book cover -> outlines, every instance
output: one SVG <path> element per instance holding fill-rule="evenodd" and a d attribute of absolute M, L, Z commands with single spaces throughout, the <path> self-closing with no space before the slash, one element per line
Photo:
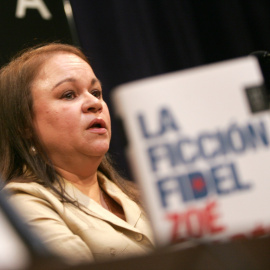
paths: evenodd
<path fill-rule="evenodd" d="M 270 197 L 270 114 L 263 84 L 263 77 L 256 58 L 249 56 L 145 79 L 121 85 L 113 91 L 113 101 L 115 112 L 122 121 L 128 141 L 126 151 L 135 179 L 139 183 L 154 232 L 157 244 L 163 246 L 188 240 L 205 241 L 215 241 L 239 238 L 247 238 L 267 234 L 270 229 L 270 213 L 269 209 Z"/>

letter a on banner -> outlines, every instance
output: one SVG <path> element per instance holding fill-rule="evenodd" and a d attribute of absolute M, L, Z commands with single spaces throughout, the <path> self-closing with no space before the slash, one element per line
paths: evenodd
<path fill-rule="evenodd" d="M 52 16 L 50 12 L 43 1 L 44 0 L 17 0 L 16 14 L 14 15 L 18 18 L 24 18 L 26 15 L 26 9 L 37 9 L 43 19 L 48 20 L 52 18 Z"/>

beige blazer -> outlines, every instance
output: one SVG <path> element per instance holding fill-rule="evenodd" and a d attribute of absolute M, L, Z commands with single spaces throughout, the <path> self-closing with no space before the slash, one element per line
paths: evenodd
<path fill-rule="evenodd" d="M 20 213 L 25 220 L 51 250 L 65 259 L 67 263 L 80 263 L 88 261 L 96 261 L 140 254 L 143 254 L 152 250 L 153 246 L 152 232 L 146 217 L 137 204 L 131 200 L 113 183 L 104 176 L 99 173 L 102 188 L 114 199 L 122 205 L 126 218 L 126 222 L 107 210 L 90 198 L 82 193 L 68 181 L 65 181 L 66 190 L 70 197 L 78 201 L 83 206 L 81 210 L 70 204 L 64 204 L 51 192 L 46 188 L 37 183 L 10 183 L 4 188 L 11 195 L 10 200 L 18 209 Z"/>

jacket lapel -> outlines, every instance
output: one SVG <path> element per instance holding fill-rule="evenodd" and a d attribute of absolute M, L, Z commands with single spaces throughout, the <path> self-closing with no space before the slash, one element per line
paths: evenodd
<path fill-rule="evenodd" d="M 140 232 L 134 227 L 140 218 L 142 213 L 138 205 L 127 197 L 116 185 L 107 179 L 103 175 L 101 183 L 103 189 L 114 199 L 122 206 L 126 217 L 126 221 L 123 220 L 104 208 L 99 204 L 84 194 L 69 182 L 70 181 L 65 180 L 65 190 L 69 196 L 73 199 L 77 200 L 82 207 L 82 210 L 87 214 L 103 220 L 108 222 L 112 224 L 136 232 Z"/>

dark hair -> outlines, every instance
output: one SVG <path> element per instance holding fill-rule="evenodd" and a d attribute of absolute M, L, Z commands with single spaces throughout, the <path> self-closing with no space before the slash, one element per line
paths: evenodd
<path fill-rule="evenodd" d="M 90 65 L 88 60 L 81 50 L 74 46 L 66 44 L 56 43 L 49 43 L 51 44 L 41 45 L 25 50 L 20 53 L 8 64 L 0 70 L 0 170 L 1 175 L 5 183 L 12 181 L 23 182 L 37 182 L 49 188 L 54 192 L 59 195 L 64 202 L 75 203 L 67 197 L 59 176 L 40 141 L 33 127 L 33 103 L 31 91 L 32 84 L 43 65 L 50 57 L 58 53 L 70 53 L 76 55 L 85 61 Z M 100 171 L 123 190 L 134 201 L 138 202 L 137 191 L 131 182 L 125 180 L 116 172 L 107 153 L 103 159 L 98 169 Z M 35 146 L 36 154 L 31 153 L 31 147 Z M 55 187 L 54 182 L 58 183 L 60 190 Z"/>

